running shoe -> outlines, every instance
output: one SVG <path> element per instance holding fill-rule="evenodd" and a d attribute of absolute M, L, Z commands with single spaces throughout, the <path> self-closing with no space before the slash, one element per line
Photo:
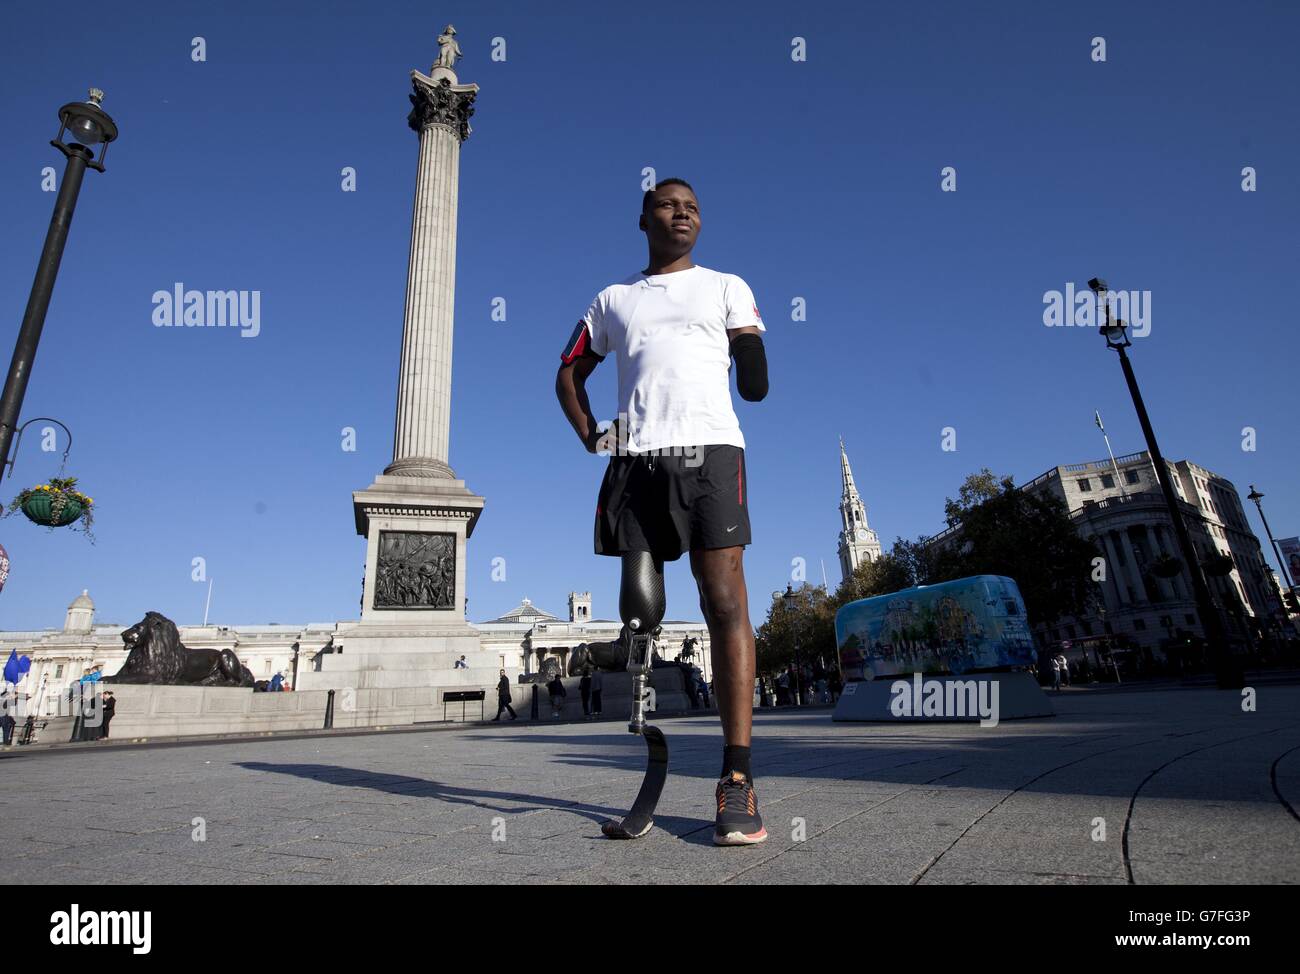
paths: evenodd
<path fill-rule="evenodd" d="M 734 771 L 719 781 L 716 791 L 717 810 L 714 837 L 715 845 L 745 845 L 761 843 L 767 839 L 767 832 L 758 813 L 756 797 L 752 781 L 742 773 Z"/>

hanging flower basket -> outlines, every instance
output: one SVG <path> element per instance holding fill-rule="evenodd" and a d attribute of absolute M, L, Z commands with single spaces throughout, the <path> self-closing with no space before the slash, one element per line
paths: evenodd
<path fill-rule="evenodd" d="M 1230 556 L 1219 553 L 1207 559 L 1203 564 L 1204 569 L 1206 573 L 1212 576 L 1219 577 L 1226 576 L 1234 570 L 1235 564 L 1233 560 Z"/>
<path fill-rule="evenodd" d="M 91 530 L 93 519 L 93 499 L 76 489 L 77 478 L 52 478 L 48 483 L 25 489 L 12 502 L 5 514 L 9 516 L 20 510 L 34 523 L 50 528 L 74 526 L 74 530 L 79 529 L 93 541 Z"/>
<path fill-rule="evenodd" d="M 1150 568 L 1151 572 L 1161 578 L 1172 578 L 1179 574 L 1182 568 L 1181 560 L 1170 555 L 1166 554 L 1152 562 Z"/>

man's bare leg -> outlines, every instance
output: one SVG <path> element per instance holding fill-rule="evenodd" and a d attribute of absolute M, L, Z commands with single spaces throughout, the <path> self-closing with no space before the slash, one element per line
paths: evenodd
<path fill-rule="evenodd" d="M 714 676 L 714 688 L 726 745 L 750 747 L 755 669 L 755 640 L 748 612 L 747 592 L 743 570 L 743 546 L 718 549 L 699 549 L 690 551 L 690 562 L 700 595 L 700 603 L 710 634 Z"/>
<path fill-rule="evenodd" d="M 765 841 L 768 834 L 759 815 L 750 764 L 755 648 L 755 639 L 748 615 L 748 602 L 743 570 L 743 546 L 726 548 L 691 550 L 691 566 L 699 588 L 702 608 L 711 636 L 715 688 L 724 736 L 721 776 L 715 791 L 717 810 L 713 842 L 725 846 L 751 845 Z"/>

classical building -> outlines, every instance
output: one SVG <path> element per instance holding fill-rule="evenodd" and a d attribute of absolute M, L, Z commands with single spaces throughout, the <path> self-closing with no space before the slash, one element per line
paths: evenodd
<path fill-rule="evenodd" d="M 1086 616 L 1059 620 L 1049 625 L 1029 619 L 1041 649 L 1068 647 L 1072 657 L 1102 642 L 1134 649 L 1149 659 L 1165 658 L 1167 646 L 1190 635 L 1204 636 L 1189 582 L 1173 563 L 1180 555 L 1152 459 L 1146 451 L 1121 457 L 1053 468 L 1021 486 L 1020 490 L 1054 495 L 1064 503 L 1080 536 L 1093 541 L 1104 561 L 1104 578 L 1099 581 L 1100 603 Z M 1228 638 L 1235 647 L 1244 648 L 1260 637 L 1291 639 L 1294 634 L 1260 544 L 1247 522 L 1236 487 L 1229 480 L 1188 460 L 1165 463 L 1196 551 L 1204 564 L 1219 555 L 1222 574 L 1205 573 L 1215 601 L 1221 607 Z M 951 544 L 960 538 L 960 524 L 929 540 L 933 544 Z"/>
<path fill-rule="evenodd" d="M 62 629 L 0 632 L 0 646 L 6 656 L 11 649 L 32 659 L 32 667 L 20 686 L 34 701 L 39 695 L 43 714 L 53 711 L 59 692 L 99 665 L 106 676 L 116 673 L 128 657 L 120 634 L 137 621 L 96 623 L 94 603 L 85 589 L 68 607 Z M 292 683 L 296 658 L 299 673 L 313 668 L 311 656 L 329 643 L 338 626 L 334 622 L 305 625 L 178 626 L 181 642 L 188 648 L 232 649 L 257 680 L 269 680 L 278 672 Z"/>
<path fill-rule="evenodd" d="M 473 624 L 479 633 L 483 649 L 497 654 L 502 668 L 527 675 L 537 673 L 546 658 L 556 658 L 562 667 L 566 666 L 570 651 L 580 643 L 610 641 L 616 639 L 622 626 L 619 620 L 591 618 L 591 596 L 589 592 L 574 592 L 569 595 L 568 619 L 564 620 L 536 606 L 526 597 L 519 606 L 495 619 Z M 687 660 L 700 668 L 706 680 L 712 680 L 711 645 L 708 629 L 703 623 L 678 620 L 664 620 L 660 654 L 671 661 L 688 651 Z"/>
<path fill-rule="evenodd" d="M 43 713 L 51 713 L 62 690 L 99 665 L 106 676 L 114 674 L 127 659 L 121 633 L 134 623 L 94 623 L 95 605 L 86 590 L 69 605 L 62 629 L 0 632 L 0 645 L 6 657 L 11 649 L 32 659 L 32 667 L 20 688 L 34 699 L 41 694 Z M 523 599 L 520 605 L 494 620 L 472 624 L 481 642 L 481 653 L 492 653 L 497 669 L 505 669 L 512 682 L 537 672 L 545 659 L 555 658 L 564 666 L 572 649 L 581 643 L 613 640 L 621 629 L 618 620 L 593 619 L 591 592 L 570 592 L 568 620 L 563 620 Z M 320 679 L 321 649 L 347 649 L 343 642 L 348 623 L 319 623 L 306 625 L 178 626 L 181 641 L 187 648 L 231 649 L 258 680 L 270 680 L 276 673 L 282 674 L 290 686 L 299 685 L 294 673 Z M 706 679 L 712 679 L 709 631 L 701 622 L 664 621 L 661 655 L 673 660 L 689 648 L 689 661 L 701 669 Z"/>
<path fill-rule="evenodd" d="M 865 507 L 858 493 L 842 439 L 840 439 L 840 453 L 842 480 L 842 494 L 839 508 L 842 522 L 839 534 L 838 551 L 843 578 L 848 578 L 863 561 L 873 561 L 881 556 L 881 548 L 877 535 L 868 525 Z"/>

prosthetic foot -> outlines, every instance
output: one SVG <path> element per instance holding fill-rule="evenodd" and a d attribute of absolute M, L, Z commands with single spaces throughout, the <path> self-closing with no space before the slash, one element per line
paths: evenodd
<path fill-rule="evenodd" d="M 653 826 L 653 815 L 666 781 L 668 766 L 668 749 L 665 738 L 659 729 L 646 723 L 645 716 L 651 670 L 665 607 L 662 566 L 649 552 L 634 552 L 623 556 L 620 598 L 620 615 L 629 644 L 627 670 L 632 676 L 632 715 L 627 729 L 645 740 L 648 750 L 648 764 L 645 777 L 631 810 L 621 822 L 612 820 L 602 823 L 602 833 L 609 838 L 634 839 L 646 835 Z"/>

